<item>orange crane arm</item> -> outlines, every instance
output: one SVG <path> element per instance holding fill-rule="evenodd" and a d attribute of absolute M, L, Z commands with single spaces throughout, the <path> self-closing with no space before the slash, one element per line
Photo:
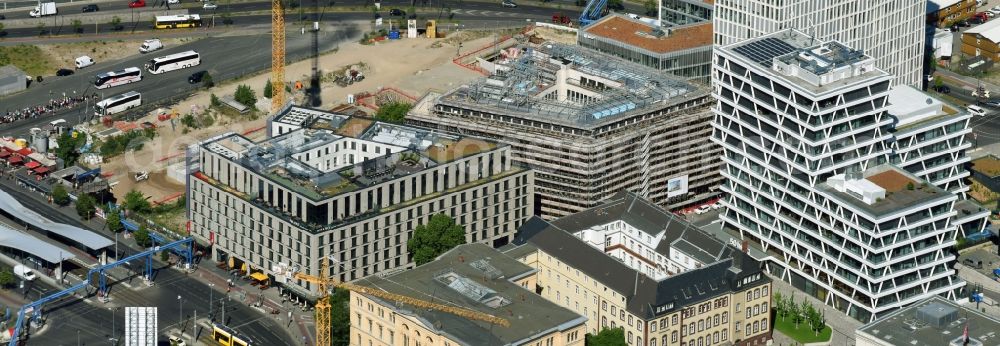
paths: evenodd
<path fill-rule="evenodd" d="M 427 309 L 433 309 L 469 319 L 479 320 L 506 327 L 510 326 L 509 320 L 477 311 L 441 304 L 426 301 L 402 295 L 353 284 L 340 282 L 334 279 L 323 279 L 315 276 L 299 273 L 295 273 L 294 278 L 310 282 L 319 284 L 320 288 L 319 290 L 323 297 L 327 296 L 327 287 L 336 287 L 350 290 L 359 293 L 369 295 L 396 302 L 400 302 L 420 308 Z"/>
<path fill-rule="evenodd" d="M 437 310 L 441 311 L 469 319 L 479 320 L 509 328 L 510 324 L 508 320 L 484 313 L 468 309 L 460 308 L 426 301 L 402 295 L 391 293 L 385 291 L 348 283 L 339 283 L 334 286 L 347 289 L 352 291 L 385 299 L 400 302 L 420 308 Z"/>

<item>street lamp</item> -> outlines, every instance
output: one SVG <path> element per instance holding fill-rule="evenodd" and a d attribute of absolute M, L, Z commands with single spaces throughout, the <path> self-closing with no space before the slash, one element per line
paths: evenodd
<path fill-rule="evenodd" d="M 181 296 L 179 295 L 178 294 L 177 299 L 179 302 L 179 310 L 180 314 L 179 319 L 179 327 L 180 325 L 182 332 L 183 330 L 183 311 L 182 309 L 183 305 L 183 301 Z"/>
<path fill-rule="evenodd" d="M 210 288 L 210 308 L 209 315 L 210 319 L 213 319 L 214 299 L 214 283 L 209 283 L 208 285 Z"/>

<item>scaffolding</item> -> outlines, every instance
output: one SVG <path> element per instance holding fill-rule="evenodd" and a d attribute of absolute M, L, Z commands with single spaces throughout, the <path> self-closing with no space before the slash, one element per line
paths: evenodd
<path fill-rule="evenodd" d="M 491 113 L 520 115 L 544 121 L 576 125 L 595 125 L 603 120 L 640 112 L 649 112 L 651 108 L 699 90 L 693 85 L 641 65 L 574 46 L 548 43 L 538 48 L 524 46 L 518 47 L 522 52 L 518 57 L 498 66 L 495 73 L 471 84 L 457 89 L 443 96 L 440 100 L 474 108 L 484 108 Z"/>

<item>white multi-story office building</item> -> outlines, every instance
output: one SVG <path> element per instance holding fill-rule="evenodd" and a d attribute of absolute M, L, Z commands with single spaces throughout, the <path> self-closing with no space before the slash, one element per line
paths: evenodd
<path fill-rule="evenodd" d="M 188 187 L 192 236 L 212 245 L 213 258 L 241 268 L 245 263 L 249 272 L 261 272 L 281 282 L 291 271 L 346 281 L 412 267 L 405 244 L 418 224 L 425 224 L 433 214 L 443 213 L 451 216 L 466 230 L 466 241 L 499 246 L 507 243 L 517 228 L 533 214 L 532 171 L 514 165 L 509 146 L 478 138 L 445 134 L 422 128 L 389 124 L 294 106 L 270 121 L 270 138 L 256 143 L 232 132 L 203 141 L 189 160 L 190 177 Z M 340 265 L 330 266 L 330 273 L 320 273 L 319 261 L 330 256 Z M 311 290 L 309 283 L 289 279 L 287 288 Z"/>
<path fill-rule="evenodd" d="M 886 70 L 894 76 L 894 84 L 902 84 L 920 87 L 923 74 L 926 15 L 926 0 L 796 0 L 778 1 L 756 0 L 716 0 L 713 20 L 715 33 L 714 44 L 727 45 L 790 28 L 798 28 L 819 40 L 835 40 L 855 48 L 861 49 L 876 60 L 876 67 Z"/>
<path fill-rule="evenodd" d="M 801 32 L 789 29 L 746 41 L 716 48 L 714 86 L 716 119 L 713 140 L 723 145 L 726 209 L 720 216 L 725 226 L 738 229 L 742 237 L 759 244 L 768 255 L 770 270 L 786 281 L 855 318 L 866 321 L 928 296 L 941 294 L 954 299 L 956 290 L 964 285 L 949 264 L 956 258 L 949 251 L 958 234 L 955 222 L 958 196 L 892 164 L 896 139 L 894 123 L 901 120 L 889 112 L 891 75 L 876 67 L 876 61 L 862 52 L 835 41 L 823 42 Z M 933 166 L 932 156 L 898 159 L 902 162 Z M 923 130 L 921 145 L 933 145 Z M 964 150 L 960 139 L 955 148 Z M 947 182 L 947 176 L 934 182 Z M 915 123 L 918 128 L 932 129 Z"/>

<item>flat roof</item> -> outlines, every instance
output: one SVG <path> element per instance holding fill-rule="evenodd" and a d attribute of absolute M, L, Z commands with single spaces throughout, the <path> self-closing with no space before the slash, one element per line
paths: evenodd
<path fill-rule="evenodd" d="M 922 91 L 907 85 L 896 85 L 889 90 L 887 112 L 897 119 L 896 129 L 902 131 L 913 128 L 919 125 L 932 123 L 937 120 L 953 117 L 968 116 L 968 113 Z"/>
<path fill-rule="evenodd" d="M 971 35 L 975 35 L 977 34 L 995 43 L 1000 42 L 1000 21 L 992 20 L 985 23 L 971 28 L 963 32 L 963 35 L 967 34 Z"/>
<path fill-rule="evenodd" d="M 955 197 L 956 196 L 896 166 L 888 164 L 884 164 L 869 169 L 863 173 L 865 179 L 886 190 L 886 196 L 871 204 L 865 202 L 845 192 L 841 192 L 824 182 L 819 187 L 838 199 L 868 213 L 873 216 L 877 217 L 941 198 Z M 915 186 L 912 191 L 906 186 L 911 183 Z"/>
<path fill-rule="evenodd" d="M 1000 158 L 991 154 L 978 158 L 971 161 L 972 165 L 971 169 L 989 177 L 996 177 L 1000 176 Z"/>
<path fill-rule="evenodd" d="M 656 53 L 667 53 L 701 47 L 711 47 L 713 34 L 711 21 L 685 26 L 680 26 L 667 29 L 652 25 L 617 14 L 611 14 L 584 29 L 585 33 L 609 39 Z"/>
<path fill-rule="evenodd" d="M 533 268 L 484 244 L 475 243 L 461 245 L 443 254 L 433 261 L 409 270 L 382 278 L 373 276 L 356 281 L 357 285 L 373 288 L 396 294 L 477 311 L 505 319 L 511 323 L 509 327 L 494 325 L 484 321 L 472 320 L 435 310 L 417 309 L 398 302 L 383 302 L 383 305 L 391 306 L 406 315 L 416 315 L 427 328 L 438 331 L 468 345 L 519 345 L 556 330 L 566 330 L 585 323 L 587 318 L 549 301 L 534 293 L 510 281 L 537 272 Z"/>
<path fill-rule="evenodd" d="M 716 48 L 730 53 L 734 56 L 758 65 L 766 70 L 769 76 L 778 77 L 815 94 L 822 94 L 867 79 L 883 76 L 888 78 L 889 74 L 875 67 L 846 69 L 857 64 L 874 64 L 873 60 L 858 49 L 854 49 L 836 41 L 822 41 L 795 29 L 786 29 L 763 36 Z M 780 65 L 774 67 L 776 61 Z"/>
<path fill-rule="evenodd" d="M 58 263 L 63 260 L 68 260 L 76 257 L 70 251 L 44 241 L 37 238 L 29 234 L 21 232 L 5 224 L 0 223 L 0 246 L 11 248 L 29 253 L 50 263 Z"/>
<path fill-rule="evenodd" d="M 931 13 L 955 5 L 965 0 L 927 0 L 927 13 Z"/>
<path fill-rule="evenodd" d="M 888 345 L 929 346 L 963 345 L 962 337 L 967 327 L 970 340 L 969 346 L 985 345 L 990 346 L 1000 346 L 1000 320 L 977 311 L 971 304 L 967 307 L 937 296 L 934 296 L 896 311 L 857 329 L 857 334 L 865 334 Z"/>
<path fill-rule="evenodd" d="M 706 96 L 708 89 L 655 69 L 582 47 L 555 43 L 546 43 L 539 47 L 519 47 L 524 53 L 515 59 L 499 64 L 497 73 L 452 90 L 437 98 L 436 104 L 481 112 L 525 119 L 546 124 L 555 124 L 588 130 L 623 120 L 629 117 L 647 114 Z"/>
<path fill-rule="evenodd" d="M 223 156 L 287 188 L 315 201 L 409 175 L 469 156 L 497 149 L 501 144 L 490 140 L 464 136 L 426 128 L 393 124 L 301 107 L 292 107 L 285 112 L 275 117 L 272 122 L 292 126 L 293 130 L 256 142 L 236 133 L 230 133 L 218 136 L 201 144 L 204 149 Z M 357 147 L 376 144 L 386 150 L 352 164 L 336 161 L 337 157 L 351 150 L 347 142 L 362 141 Z M 326 165 L 314 165 L 295 156 L 314 151 L 315 158 L 325 157 Z M 342 148 L 321 153 L 316 148 L 329 147 L 336 142 L 343 143 Z M 214 185 L 214 179 L 197 176 Z"/>
<path fill-rule="evenodd" d="M 5 191 L 0 190 L 0 209 L 6 212 L 12 216 L 37 228 L 57 234 L 67 239 L 81 244 L 91 250 L 100 250 L 114 244 L 111 240 L 89 230 L 69 225 L 54 222 L 46 218 L 40 214 L 24 206 L 12 196 Z"/>

